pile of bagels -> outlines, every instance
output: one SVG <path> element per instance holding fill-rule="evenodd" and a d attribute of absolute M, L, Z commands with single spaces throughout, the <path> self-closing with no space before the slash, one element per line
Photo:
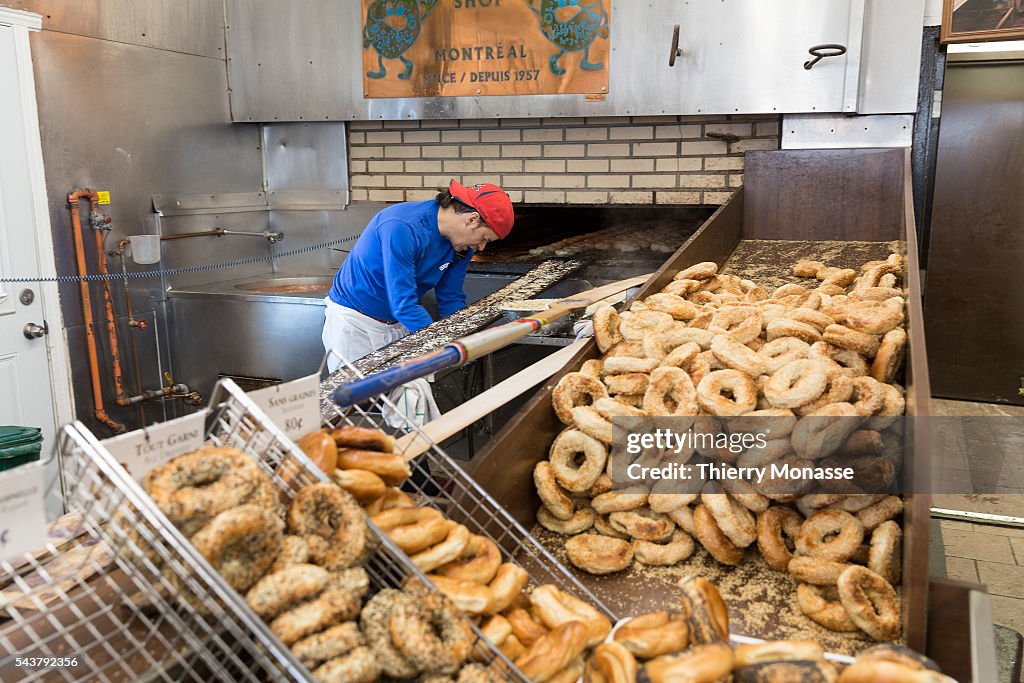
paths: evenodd
<path fill-rule="evenodd" d="M 890 644 L 876 645 L 865 650 L 850 664 L 844 667 L 828 661 L 820 644 L 810 640 L 792 640 L 734 645 L 730 643 L 728 614 L 724 603 L 713 583 L 701 577 L 692 577 L 678 582 L 681 593 L 678 604 L 674 608 L 636 616 L 618 625 L 611 638 L 593 650 L 585 662 L 583 681 L 587 683 L 634 683 L 638 681 L 665 683 L 682 681 L 702 683 L 767 683 L 791 681 L 813 681 L 817 683 L 900 683 L 905 682 L 956 683 L 944 675 L 933 661 L 907 648 Z"/>
<path fill-rule="evenodd" d="M 755 545 L 770 566 L 795 578 L 799 609 L 816 622 L 834 631 L 861 631 L 878 640 L 891 640 L 900 633 L 899 601 L 893 585 L 900 581 L 902 499 L 887 493 L 902 468 L 901 421 L 905 405 L 903 389 L 896 383 L 907 341 L 903 291 L 897 287 L 904 263 L 897 253 L 863 264 L 859 270 L 830 267 L 815 261 L 797 262 L 793 273 L 808 280 L 769 291 L 738 276 L 719 274 L 716 263 L 699 263 L 678 273 L 664 290 L 635 302 L 622 314 L 609 306 L 594 312 L 595 338 L 602 355 L 561 378 L 552 392 L 553 409 L 566 428 L 553 440 L 548 460 L 537 463 L 533 476 L 542 505 L 537 516 L 543 528 L 569 536 L 564 545 L 571 564 L 597 575 L 624 570 L 633 564 L 673 565 L 689 558 L 699 542 L 721 564 L 739 565 Z M 647 450 L 635 457 L 612 447 L 614 417 L 646 418 L 669 416 L 683 421 L 698 432 L 724 432 L 740 417 L 746 430 L 769 434 L 762 443 L 738 453 L 722 447 L 672 452 Z M 672 480 L 626 485 L 612 471 L 632 462 L 655 465 L 707 462 L 733 469 L 784 463 L 799 469 L 840 465 L 856 469 L 856 486 L 794 480 L 759 482 L 741 478 L 700 481 L 690 488 Z"/>
<path fill-rule="evenodd" d="M 411 474 L 402 455 L 393 453 L 394 438 L 374 429 L 346 425 L 332 430 L 324 430 L 302 438 L 298 445 L 341 487 L 353 495 L 376 526 L 465 614 L 476 617 L 495 614 L 508 608 L 521 592 L 529 578 L 525 570 L 510 562 L 504 562 L 499 547 L 488 537 L 471 533 L 466 526 L 450 520 L 438 509 L 418 504 L 397 486 Z M 331 468 L 329 455 L 325 458 L 318 449 L 330 452 L 328 441 L 342 445 L 360 445 L 362 470 L 349 467 L 353 462 L 342 447 L 337 458 L 337 469 Z"/>
<path fill-rule="evenodd" d="M 368 529 L 367 514 L 413 506 L 411 499 L 396 488 L 410 473 L 402 456 L 392 453 L 393 438 L 373 429 L 346 427 L 307 434 L 300 442 L 303 449 L 333 481 L 304 484 L 309 479 L 295 461 L 286 458 L 272 474 L 241 450 L 211 445 L 175 458 L 147 473 L 142 485 L 158 507 L 259 617 L 319 682 L 371 683 L 385 676 L 391 679 L 488 683 L 505 679 L 474 647 L 480 648 L 462 610 L 443 594 L 413 582 L 372 593 L 369 574 L 362 566 L 379 543 Z M 147 547 L 139 529 L 128 535 L 138 547 Z M 296 492 L 289 503 L 281 494 L 285 487 Z M 208 612 L 210 606 L 192 606 Z"/>
<path fill-rule="evenodd" d="M 582 670 L 585 652 L 605 640 L 611 629 L 611 621 L 594 607 L 550 584 L 540 586 L 527 593 L 528 573 L 515 563 L 503 561 L 502 551 L 489 537 L 471 533 L 466 526 L 450 520 L 437 508 L 419 505 L 397 486 L 410 474 L 403 456 L 393 453 L 394 439 L 376 430 L 351 425 L 305 435 L 298 443 L 320 468 L 358 500 L 369 519 L 422 571 L 446 599 L 440 601 L 415 580 L 407 581 L 401 590 L 388 588 L 373 596 L 362 611 L 361 622 L 365 638 L 382 674 L 391 679 L 429 678 L 432 683 L 506 680 L 508 673 L 483 644 L 474 642 L 464 617 L 472 619 L 489 641 L 532 680 L 575 681 Z M 422 608 L 424 602 L 431 611 L 429 620 L 411 622 L 405 613 Z M 345 449 L 359 450 L 358 468 L 351 467 L 356 463 Z M 333 461 L 332 444 L 339 450 Z"/>
<path fill-rule="evenodd" d="M 426 572 L 466 555 L 469 535 L 465 527 L 451 524 L 432 508 L 416 507 L 412 499 L 398 488 L 412 473 L 402 455 L 394 453 L 394 438 L 376 429 L 345 424 L 334 429 L 326 428 L 303 436 L 297 444 L 334 483 L 325 485 L 352 499 L 365 526 L 366 516 L 376 519 L 380 530 L 390 536 Z M 371 597 L 359 613 L 359 629 L 350 633 L 352 651 L 363 647 L 373 660 L 373 669 L 365 679 L 357 677 L 350 670 L 321 677 L 319 669 L 311 669 L 317 680 L 372 681 L 382 676 L 396 680 L 458 681 L 462 683 L 488 683 L 502 679 L 496 671 L 470 659 L 472 654 L 485 661 L 473 648 L 479 646 L 460 605 L 412 580 L 399 588 L 385 588 Z M 509 582 L 507 569 L 502 574 L 502 582 Z M 308 667 L 316 665 L 307 658 L 303 663 Z"/>
<path fill-rule="evenodd" d="M 373 653 L 365 646 L 357 622 L 370 579 L 360 564 L 368 552 L 368 535 L 364 515 L 353 497 L 331 483 L 317 483 L 301 487 L 286 506 L 272 475 L 242 451 L 227 447 L 208 446 L 174 458 L 148 472 L 142 485 L 158 507 L 233 589 L 241 593 L 254 612 L 267 623 L 271 631 L 322 681 L 375 681 L 379 672 Z"/>

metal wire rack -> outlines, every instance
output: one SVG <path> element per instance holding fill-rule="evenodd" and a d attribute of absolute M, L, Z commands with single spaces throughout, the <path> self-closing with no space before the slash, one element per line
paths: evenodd
<path fill-rule="evenodd" d="M 16 563 L 0 563 L 10 583 L 0 601 L 0 629 L 0 679 L 5 680 L 115 681 L 130 680 L 189 681 L 221 681 L 313 680 L 309 672 L 171 523 L 97 439 L 80 422 L 63 428 L 59 437 L 66 508 L 80 518 L 84 547 L 90 542 L 99 549 L 68 563 L 65 550 L 52 544 Z M 240 448 L 269 473 L 287 501 L 304 486 L 327 479 L 232 381 L 224 380 L 214 388 L 206 435 L 209 442 Z M 384 587 L 400 587 L 413 576 L 426 583 L 423 574 L 371 524 L 370 534 L 377 551 L 364 563 L 374 592 Z M 473 645 L 478 658 L 519 680 L 511 663 L 484 640 Z M 75 657 L 75 666 L 45 669 L 17 666 L 16 656 Z M 47 570 L 56 559 L 65 559 L 60 572 Z M 287 480 L 275 472 L 288 472 Z"/>
<path fill-rule="evenodd" d="M 195 610 L 183 609 L 171 598 L 177 591 L 175 582 L 195 582 L 197 577 L 176 558 L 170 546 L 139 513 L 140 500 L 112 459 L 97 456 L 92 439 L 80 422 L 63 428 L 58 436 L 65 481 L 71 494 L 66 501 L 70 517 L 62 518 L 67 534 L 52 533 L 48 544 L 13 561 L 0 563 L 6 585 L 0 605 L 0 644 L 0 674 L 5 681 L 21 680 L 112 681 L 140 678 L 165 681 L 202 681 L 206 676 L 196 672 L 212 669 L 224 675 L 222 664 L 208 655 Z M 38 663 L 18 665 L 19 658 L 56 659 L 53 669 Z M 210 600 L 209 619 L 223 617 L 223 604 Z M 211 634 L 223 639 L 219 628 Z"/>
<path fill-rule="evenodd" d="M 423 454 L 407 459 L 412 475 L 402 486 L 422 504 L 437 508 L 450 519 L 466 526 L 472 533 L 484 536 L 495 542 L 507 560 L 515 562 L 528 572 L 531 586 L 551 584 L 595 607 L 614 622 L 619 618 L 591 591 L 586 587 L 495 500 L 482 488 L 415 423 L 386 396 L 380 395 L 370 400 L 344 409 L 332 404 L 326 423 L 333 428 L 345 425 L 372 427 L 391 433 L 416 434 L 416 439 L 400 452 L 411 455 L 412 445 L 421 444 L 417 451 L 425 448 Z M 343 358 L 342 363 L 357 376 L 363 375 Z"/>
<path fill-rule="evenodd" d="M 211 398 L 211 405 L 219 406 L 208 434 L 209 438 L 220 445 L 232 446 L 250 452 L 254 450 L 264 454 L 262 464 L 270 464 L 272 470 L 289 472 L 298 467 L 310 480 L 299 482 L 285 483 L 274 473 L 275 483 L 285 491 L 289 500 L 304 486 L 315 481 L 330 481 L 328 477 L 323 473 L 268 419 L 257 421 L 254 416 L 261 413 L 255 405 L 235 383 L 228 379 L 218 382 Z M 430 585 L 427 577 L 409 560 L 407 556 L 367 519 L 368 526 L 381 547 L 365 566 L 370 576 L 373 592 L 384 588 L 401 586 L 411 577 L 416 576 L 423 584 Z M 512 680 L 526 681 L 510 661 L 485 638 L 476 625 L 469 622 L 477 640 L 473 649 L 486 663 L 492 663 Z M 243 600 L 242 607 L 249 611 Z"/>

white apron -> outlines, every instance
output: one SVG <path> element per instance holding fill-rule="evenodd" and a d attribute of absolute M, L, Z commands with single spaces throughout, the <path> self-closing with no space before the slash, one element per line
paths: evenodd
<path fill-rule="evenodd" d="M 330 372 L 336 371 L 342 364 L 342 360 L 352 362 L 408 335 L 408 329 L 399 323 L 386 324 L 350 308 L 339 305 L 327 297 L 325 301 L 326 307 L 322 339 L 328 355 L 327 366 Z M 385 420 L 390 426 L 401 428 L 418 427 L 440 416 L 440 412 L 434 399 L 429 383 L 422 378 L 396 388 L 390 392 L 388 398 L 397 407 L 397 412 L 386 406 L 383 411 Z"/>

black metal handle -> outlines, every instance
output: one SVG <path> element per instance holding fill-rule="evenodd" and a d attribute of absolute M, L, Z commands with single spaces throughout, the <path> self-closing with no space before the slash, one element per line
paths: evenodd
<path fill-rule="evenodd" d="M 843 45 L 837 44 L 823 44 L 810 47 L 808 52 L 816 58 L 804 62 L 804 68 L 807 70 L 811 69 L 817 62 L 824 58 L 841 56 L 847 52 L 847 48 Z"/>
<path fill-rule="evenodd" d="M 669 65 L 670 67 L 674 66 L 677 57 L 682 56 L 682 51 L 679 47 L 680 24 L 674 24 L 671 48 L 669 59 Z"/>

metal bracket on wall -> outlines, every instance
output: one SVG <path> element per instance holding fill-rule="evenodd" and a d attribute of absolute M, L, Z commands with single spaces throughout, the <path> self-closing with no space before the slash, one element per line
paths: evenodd
<path fill-rule="evenodd" d="M 347 188 L 331 190 L 268 190 L 267 194 L 269 208 L 280 210 L 344 210 L 349 202 Z"/>
<path fill-rule="evenodd" d="M 912 142 L 914 116 L 909 114 L 852 116 L 840 114 L 788 114 L 783 117 L 781 149 L 900 147 L 909 147 Z"/>
<path fill-rule="evenodd" d="M 153 210 L 160 216 L 179 216 L 252 212 L 272 210 L 344 210 L 348 202 L 348 188 L 332 190 L 273 190 L 265 192 L 208 194 L 166 195 L 162 194 L 152 195 Z"/>
<path fill-rule="evenodd" d="M 1024 528 L 1024 517 L 1010 516 L 950 509 L 945 508 L 931 507 L 931 516 L 936 519 L 941 519 L 959 521 L 982 525 L 1018 528 Z"/>
<path fill-rule="evenodd" d="M 195 194 L 166 195 L 162 194 L 152 195 L 153 208 L 158 215 L 167 216 L 237 213 L 268 210 L 269 206 L 265 192 L 251 192 L 247 193 Z"/>
<path fill-rule="evenodd" d="M 847 113 L 854 113 L 858 111 L 860 95 L 860 83 L 865 27 L 865 0 L 850 0 L 849 11 L 849 27 L 847 44 L 846 64 L 844 76 L 843 111 Z"/>

